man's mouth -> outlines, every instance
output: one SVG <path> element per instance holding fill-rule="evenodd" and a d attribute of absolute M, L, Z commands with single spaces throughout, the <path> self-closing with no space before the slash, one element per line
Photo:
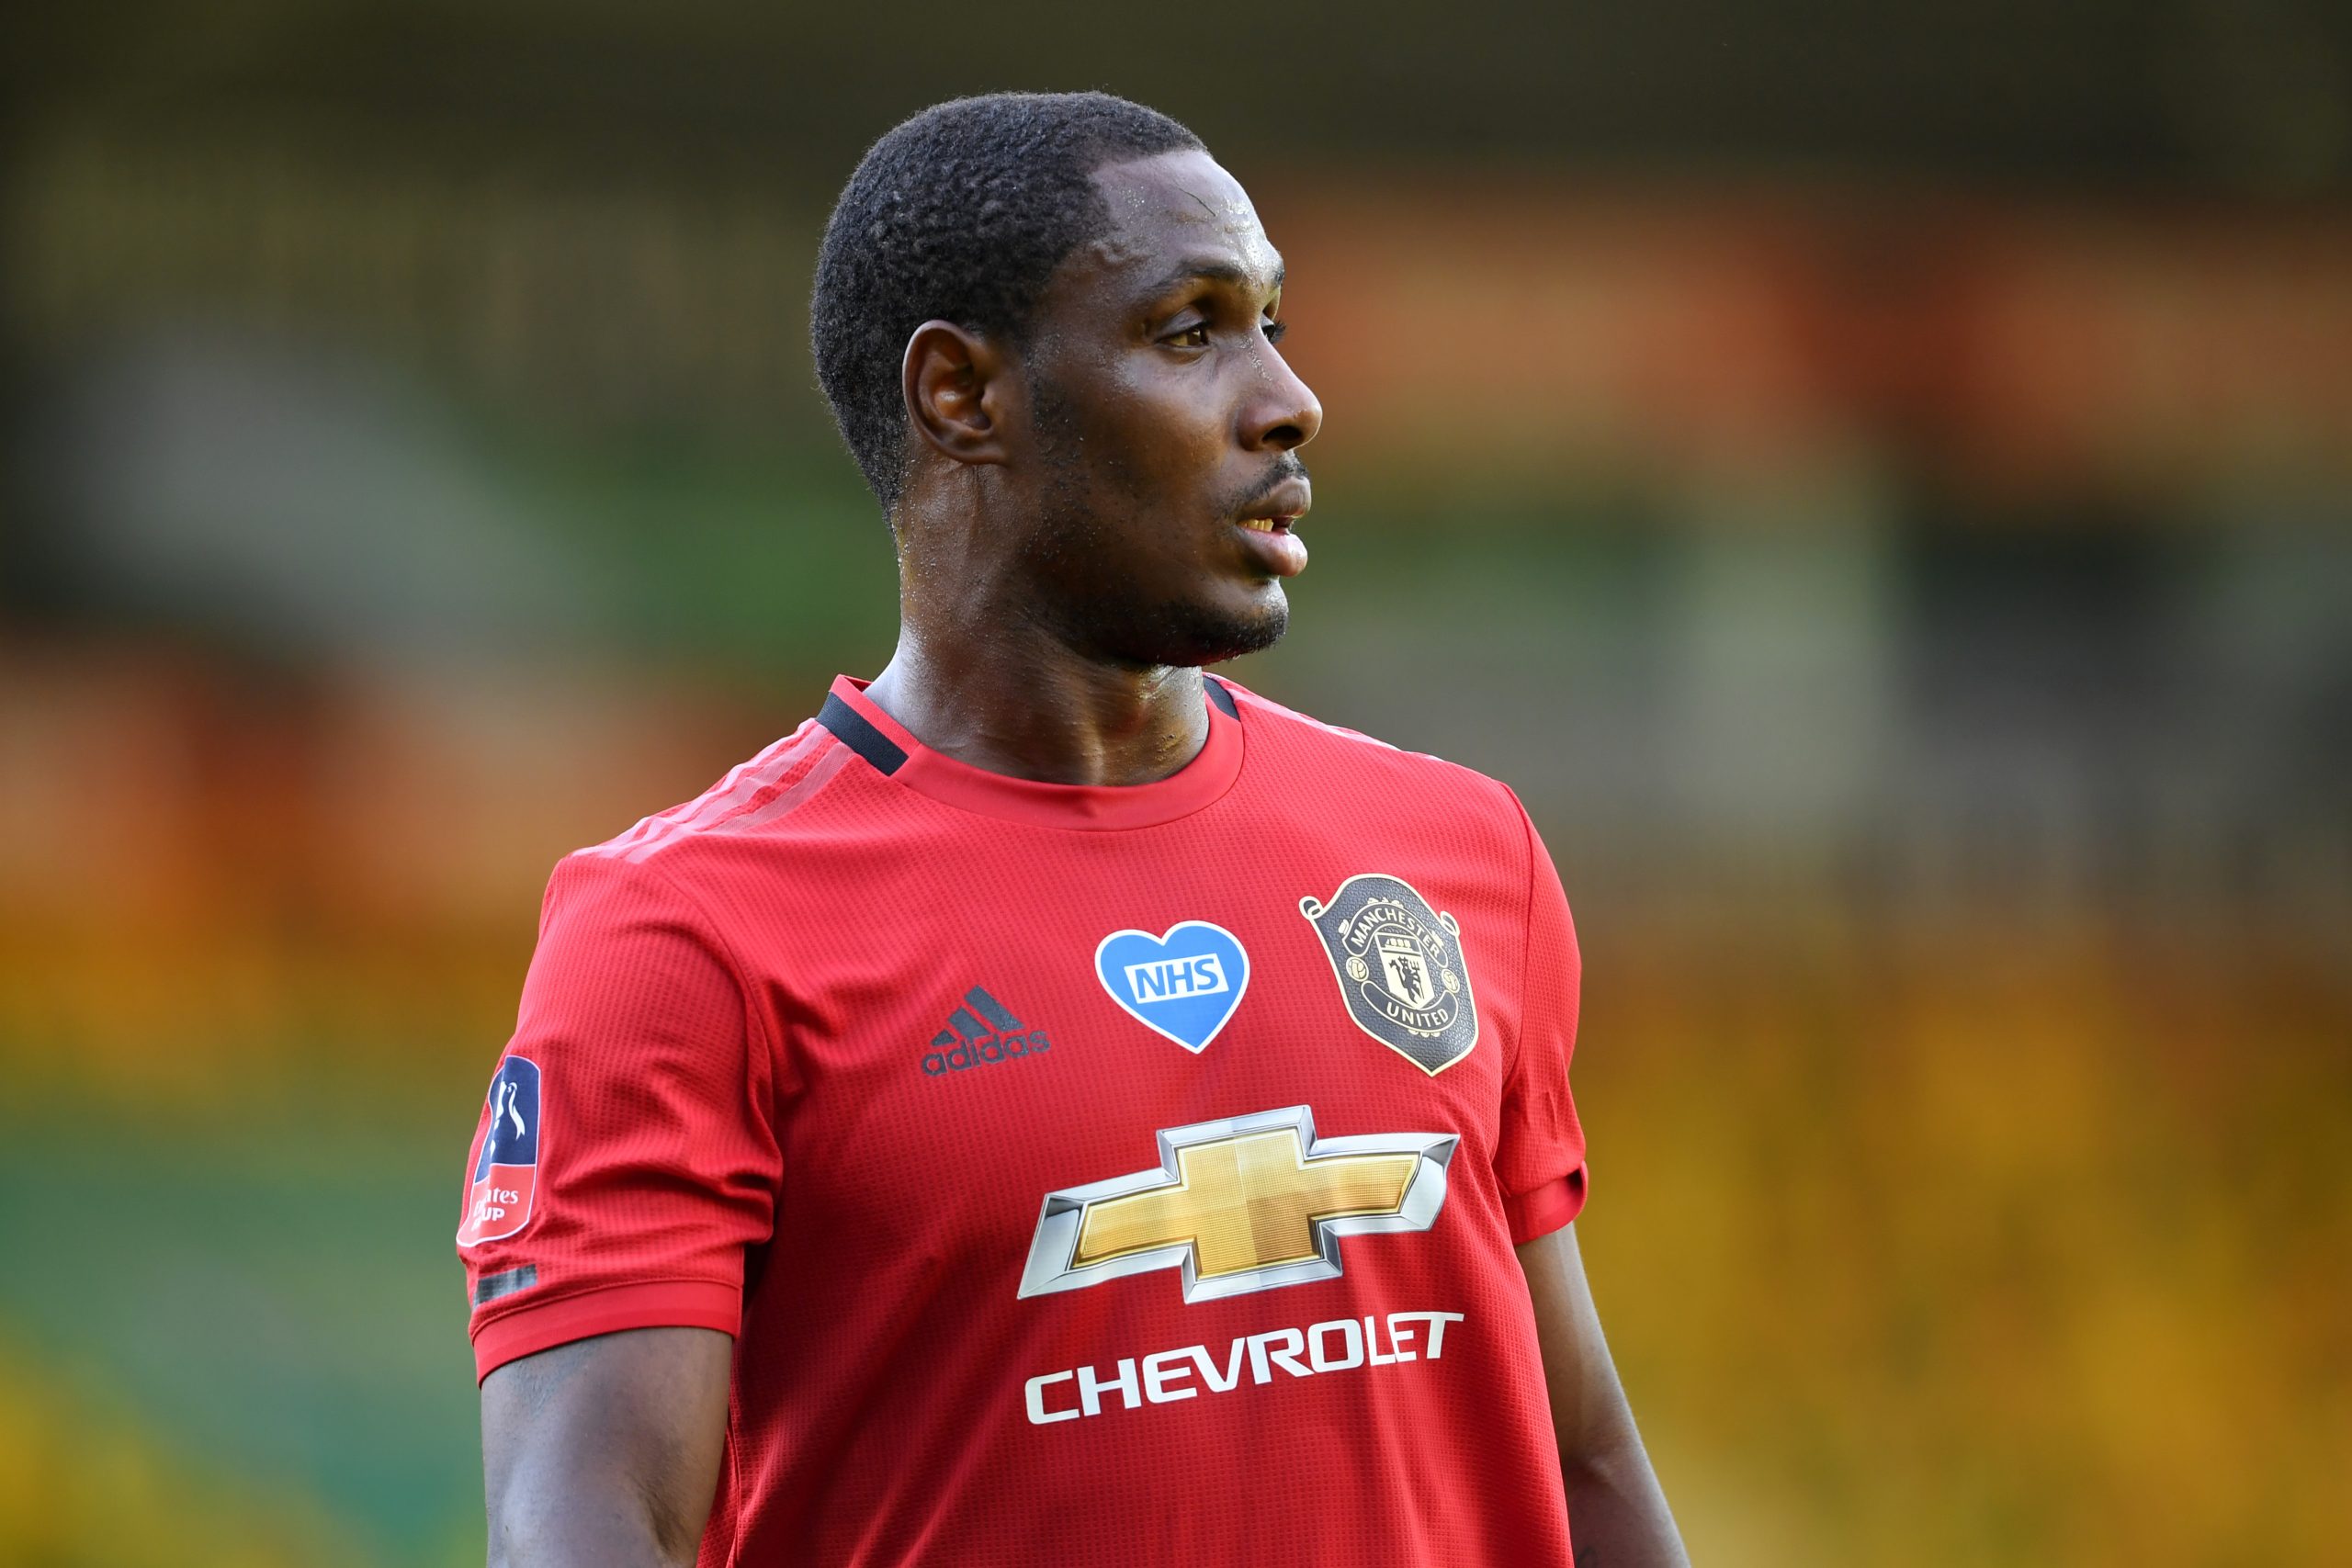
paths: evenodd
<path fill-rule="evenodd" d="M 1288 533 L 1311 506 L 1311 491 L 1307 480 L 1301 477 L 1287 478 L 1266 496 L 1248 509 L 1238 520 L 1242 527 L 1256 532 Z"/>
<path fill-rule="evenodd" d="M 1272 578 L 1295 576 L 1306 565 L 1306 546 L 1292 530 L 1311 505 L 1311 490 L 1304 476 L 1286 477 L 1264 496 L 1245 507 L 1235 520 L 1238 526 L 1261 541 L 1246 547 L 1258 570 Z"/>

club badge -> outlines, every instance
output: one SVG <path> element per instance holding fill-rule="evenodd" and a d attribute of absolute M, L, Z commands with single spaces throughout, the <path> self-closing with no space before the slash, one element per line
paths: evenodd
<path fill-rule="evenodd" d="M 1346 879 L 1328 903 L 1306 897 L 1299 907 L 1322 942 L 1349 1015 L 1360 1028 L 1433 1076 L 1467 1055 L 1477 1041 L 1478 1019 L 1456 921 L 1451 914 L 1437 913 L 1411 886 L 1390 874 L 1363 874 Z"/>

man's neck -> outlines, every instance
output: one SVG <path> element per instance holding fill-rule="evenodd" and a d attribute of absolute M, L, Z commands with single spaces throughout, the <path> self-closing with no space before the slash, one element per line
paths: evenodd
<path fill-rule="evenodd" d="M 992 634 L 944 646 L 905 622 L 894 658 L 867 689 L 866 696 L 932 750 L 987 772 L 1050 783 L 1094 785 L 1132 785 L 1158 782 L 1182 770 L 1204 748 L 1209 724 L 1199 670 L 1186 667 L 1126 668 L 1085 658 L 1032 627 L 998 627 Z"/>

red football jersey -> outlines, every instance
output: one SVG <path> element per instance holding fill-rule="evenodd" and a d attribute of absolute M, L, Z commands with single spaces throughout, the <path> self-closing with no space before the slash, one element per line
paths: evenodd
<path fill-rule="evenodd" d="M 1169 780 L 1136 787 L 1065 786 L 990 774 L 927 750 L 844 678 L 815 718 L 692 801 L 560 863 L 551 882 L 517 1027 L 482 1107 L 461 1224 L 478 1370 L 606 1331 L 686 1324 L 736 1336 L 726 1463 L 699 1561 L 710 1564 L 1426 1564 L 1534 1568 L 1571 1562 L 1563 1489 L 1528 1292 L 1512 1247 L 1572 1220 L 1584 1196 L 1584 1145 L 1568 1089 L 1579 964 L 1557 874 L 1513 795 L 1480 774 L 1316 722 L 1213 677 L 1205 748 Z"/>

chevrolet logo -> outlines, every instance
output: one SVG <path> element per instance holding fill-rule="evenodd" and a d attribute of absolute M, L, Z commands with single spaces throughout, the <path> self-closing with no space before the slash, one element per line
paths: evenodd
<path fill-rule="evenodd" d="M 1428 1230 L 1444 1204 L 1448 1165 L 1459 1142 L 1453 1134 L 1414 1134 L 1317 1139 L 1309 1107 L 1295 1107 L 1159 1131 L 1158 1168 L 1046 1194 L 1018 1295 L 1023 1298 L 1162 1269 L 1180 1268 L 1187 1303 L 1339 1277 L 1340 1237 L 1359 1234 Z"/>

